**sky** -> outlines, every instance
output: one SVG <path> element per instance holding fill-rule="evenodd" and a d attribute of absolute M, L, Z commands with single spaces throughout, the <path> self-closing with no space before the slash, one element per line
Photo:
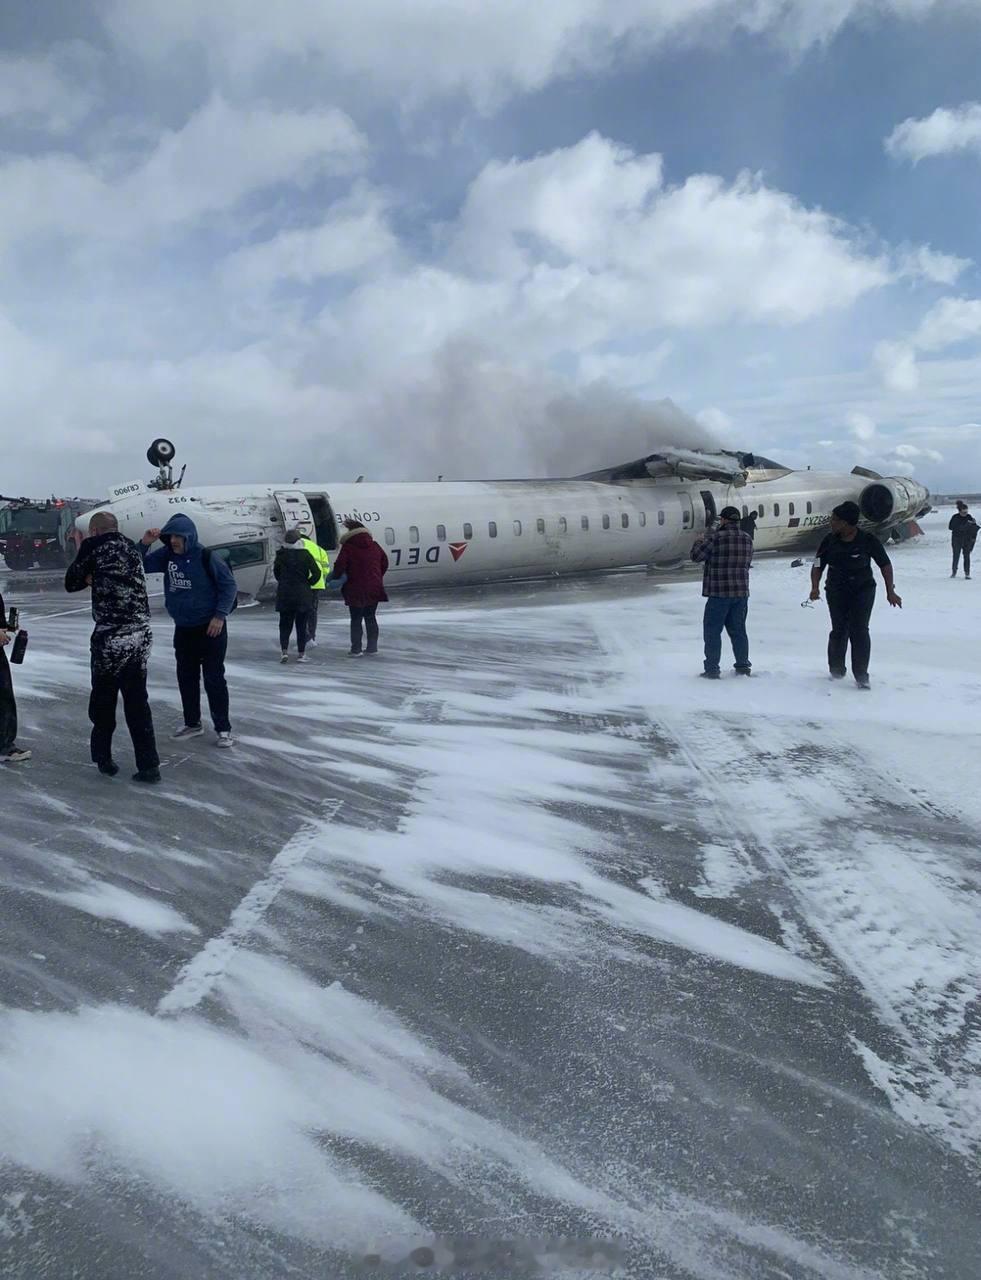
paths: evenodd
<path fill-rule="evenodd" d="M 669 443 L 711 443 L 759 452 L 794 466 L 914 475 L 934 489 L 981 488 L 981 85 L 977 72 L 981 8 L 976 0 L 560 0 L 536 7 L 513 0 L 320 0 L 208 0 L 4 0 L 0 23 L 0 493 L 103 495 L 111 485 L 149 476 L 144 450 L 157 435 L 173 439 L 190 482 L 458 478 L 579 474 Z"/>

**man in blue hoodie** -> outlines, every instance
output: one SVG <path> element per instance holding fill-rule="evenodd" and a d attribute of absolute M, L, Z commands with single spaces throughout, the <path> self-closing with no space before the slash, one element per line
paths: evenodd
<path fill-rule="evenodd" d="M 200 687 L 202 676 L 219 747 L 230 747 L 233 743 L 229 714 L 229 698 L 224 668 L 227 645 L 227 617 L 234 606 L 237 590 L 235 579 L 224 560 L 200 546 L 196 527 L 189 517 L 176 513 L 162 529 L 148 529 L 141 540 L 144 572 L 164 574 L 165 605 L 175 624 L 174 642 L 178 683 L 183 706 L 184 724 L 173 735 L 176 739 L 202 735 Z M 149 549 L 158 538 L 164 546 L 152 553 Z"/>

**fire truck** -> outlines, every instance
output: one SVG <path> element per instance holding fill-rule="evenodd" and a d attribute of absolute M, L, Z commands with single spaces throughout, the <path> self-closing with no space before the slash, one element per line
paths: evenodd
<path fill-rule="evenodd" d="M 55 498 L 36 500 L 24 498 L 5 498 L 0 494 L 0 514 L 0 552 L 10 570 L 65 568 L 74 558 L 76 546 L 71 534 L 75 518 L 98 503 L 92 500 Z"/>

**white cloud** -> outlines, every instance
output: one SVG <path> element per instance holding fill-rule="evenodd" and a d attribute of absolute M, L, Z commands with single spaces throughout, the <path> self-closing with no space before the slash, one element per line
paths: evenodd
<path fill-rule="evenodd" d="M 384 97 L 418 102 L 442 94 L 466 94 L 482 109 L 491 109 L 512 94 L 537 90 L 560 76 L 608 67 L 618 55 L 650 48 L 673 37 L 714 43 L 739 30 L 771 35 L 797 52 L 830 38 L 852 19 L 889 15 L 915 19 L 946 6 L 951 0 L 616 0 L 562 0 L 530 6 L 523 0 L 420 0 L 361 0 L 356 4 L 279 0 L 271 23 L 266 0 L 111 0 L 106 21 L 118 42 L 150 59 L 165 59 L 178 47 L 197 42 L 208 52 L 213 74 L 239 83 L 251 81 L 267 66 L 284 60 L 316 61 Z"/>
<path fill-rule="evenodd" d="M 886 150 L 894 156 L 917 163 L 924 159 L 964 151 L 974 151 L 981 157 L 981 102 L 968 102 L 956 108 L 938 108 L 929 116 L 921 119 L 909 118 L 896 127 L 885 141 Z"/>
<path fill-rule="evenodd" d="M 919 375 L 915 350 L 906 342 L 880 341 L 874 348 L 874 359 L 884 386 L 891 391 L 902 393 L 915 391 L 919 385 Z"/>
<path fill-rule="evenodd" d="M 338 203 L 319 225 L 281 231 L 270 239 L 239 250 L 225 260 L 221 272 L 226 285 L 240 291 L 267 291 L 283 283 L 306 285 L 331 276 L 356 272 L 396 252 L 398 243 L 387 222 L 384 205 L 379 197 L 365 193 Z"/>
<path fill-rule="evenodd" d="M 0 55 L 0 120 L 22 128 L 37 129 L 54 134 L 65 134 L 85 119 L 95 105 L 97 97 L 92 81 L 95 57 L 93 51 L 78 42 L 55 47 L 44 57 Z"/>
<path fill-rule="evenodd" d="M 968 339 L 981 337 L 981 299 L 945 298 L 940 301 L 925 314 L 912 339 L 912 344 L 920 350 L 929 352 L 943 350 Z"/>
<path fill-rule="evenodd" d="M 106 173 L 98 162 L 88 164 L 71 155 L 58 153 L 15 157 L 0 165 L 0 182 L 4 195 L 0 211 L 0 251 L 22 238 L 50 232 L 90 239 L 142 236 L 234 207 L 248 195 L 284 183 L 305 186 L 324 174 L 349 174 L 361 166 L 368 144 L 345 114 L 332 108 L 299 112 L 233 107 L 217 94 L 190 117 L 182 128 L 164 133 L 149 152 L 122 174 Z"/>
<path fill-rule="evenodd" d="M 924 316 L 916 330 L 905 340 L 880 342 L 875 349 L 874 357 L 884 384 L 888 389 L 902 393 L 912 392 L 918 388 L 920 381 L 917 352 L 933 353 L 942 351 L 966 341 L 981 338 L 981 299 L 945 298 L 936 303 Z"/>
<path fill-rule="evenodd" d="M 966 269 L 972 265 L 971 260 L 935 251 L 928 245 L 902 249 L 897 256 L 899 273 L 912 280 L 918 279 L 931 283 L 949 286 L 954 285 Z"/>
<path fill-rule="evenodd" d="M 489 164 L 470 186 L 453 247 L 453 259 L 479 276 L 510 279 L 536 309 L 583 307 L 592 314 L 609 310 L 648 327 L 714 325 L 735 319 L 793 324 L 849 305 L 863 294 L 891 282 L 893 272 L 884 255 L 867 253 L 847 226 L 744 173 L 731 185 L 712 175 L 695 175 L 678 187 L 664 186 L 660 156 L 639 156 L 594 134 L 576 145 L 531 160 Z"/>
<path fill-rule="evenodd" d="M 857 441 L 868 442 L 875 439 L 877 432 L 876 422 L 868 414 L 861 412 L 851 412 L 847 418 L 847 424 L 851 433 Z"/>

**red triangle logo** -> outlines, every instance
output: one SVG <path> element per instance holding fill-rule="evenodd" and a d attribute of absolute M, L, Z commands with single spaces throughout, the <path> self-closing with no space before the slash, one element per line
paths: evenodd
<path fill-rule="evenodd" d="M 467 547 L 467 542 L 458 542 L 449 544 L 449 549 L 455 562 L 459 560 L 464 553 Z"/>

